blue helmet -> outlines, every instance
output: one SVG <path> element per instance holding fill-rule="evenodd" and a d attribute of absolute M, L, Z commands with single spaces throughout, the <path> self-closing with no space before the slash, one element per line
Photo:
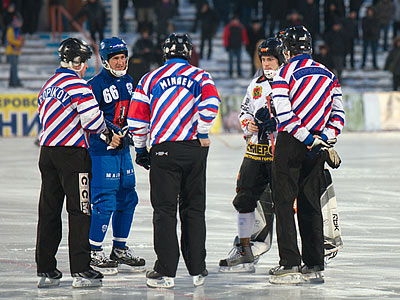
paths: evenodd
<path fill-rule="evenodd" d="M 125 70 L 121 71 L 117 71 L 110 68 L 108 61 L 110 58 L 116 55 L 121 54 L 125 54 L 126 60 L 128 59 L 128 52 L 127 45 L 125 41 L 117 37 L 113 37 L 111 38 L 105 39 L 101 41 L 100 45 L 99 52 L 102 62 L 104 68 L 112 73 L 115 77 L 120 77 L 126 74 L 127 64 Z"/>

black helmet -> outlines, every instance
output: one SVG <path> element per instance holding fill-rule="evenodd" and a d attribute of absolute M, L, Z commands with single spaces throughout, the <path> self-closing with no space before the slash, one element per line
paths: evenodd
<path fill-rule="evenodd" d="M 89 46 L 85 41 L 75 38 L 68 38 L 61 42 L 58 52 L 60 57 L 60 61 L 66 63 L 72 62 L 73 64 L 77 65 L 88 60 L 92 56 L 92 52 Z"/>
<path fill-rule="evenodd" d="M 283 43 L 279 38 L 273 37 L 275 38 L 269 38 L 263 41 L 258 47 L 258 55 L 260 59 L 260 61 L 262 56 L 273 56 L 278 59 L 278 62 L 279 66 L 285 63 L 285 58 L 283 52 L 285 48 Z"/>
<path fill-rule="evenodd" d="M 164 59 L 177 58 L 182 58 L 188 60 L 191 58 L 192 50 L 193 46 L 190 38 L 187 34 L 179 35 L 175 33 L 171 33 L 166 39 L 163 46 Z"/>
<path fill-rule="evenodd" d="M 303 26 L 295 26 L 287 28 L 283 34 L 283 41 L 287 49 L 290 53 L 295 55 L 300 54 L 312 54 L 312 40 L 311 35 L 307 29 Z"/>

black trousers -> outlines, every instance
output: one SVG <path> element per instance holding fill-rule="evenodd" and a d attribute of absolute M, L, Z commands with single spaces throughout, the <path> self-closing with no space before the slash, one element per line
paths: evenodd
<path fill-rule="evenodd" d="M 206 183 L 206 163 L 208 152 L 208 147 L 201 147 L 198 140 L 191 141 L 165 142 L 152 146 L 151 153 L 150 182 L 151 186 L 151 202 L 153 207 L 154 247 L 157 257 L 154 270 L 166 276 L 175 277 L 179 258 L 179 248 L 176 230 L 177 220 L 176 216 L 178 204 L 181 224 L 181 251 L 190 275 L 198 275 L 206 269 L 205 261 L 206 253 L 205 247 L 206 231 L 205 221 Z"/>
<path fill-rule="evenodd" d="M 54 270 L 57 266 L 57 262 L 55 257 L 62 237 L 62 223 L 61 216 L 64 199 L 66 196 L 66 207 L 68 214 L 69 234 L 68 238 L 70 269 L 71 273 L 83 272 L 89 269 L 90 257 L 89 232 L 91 219 L 90 214 L 90 192 L 91 160 L 87 149 L 78 147 L 49 147 L 43 146 L 40 151 L 39 164 L 42 182 L 39 203 L 39 214 L 37 230 L 36 255 L 37 272 L 49 272 Z"/>
<path fill-rule="evenodd" d="M 237 181 L 237 185 L 236 189 L 237 193 L 233 201 L 233 204 L 236 210 L 240 213 L 249 213 L 254 211 L 257 206 L 257 202 L 269 183 L 271 182 L 271 162 L 261 162 L 250 159 L 245 157 L 241 165 Z"/>
<path fill-rule="evenodd" d="M 305 145 L 286 132 L 279 132 L 276 143 L 274 160 L 272 164 L 272 173 L 273 199 L 276 218 L 277 237 L 280 260 L 279 264 L 285 266 L 296 266 L 301 264 L 301 259 L 307 266 L 324 265 L 323 258 L 323 230 L 322 215 L 320 201 L 320 180 L 322 176 L 324 162 L 319 155 L 310 158 L 307 154 L 309 152 Z M 297 244 L 297 235 L 294 217 L 293 202 L 297 196 L 297 215 L 299 228 L 302 244 L 302 255 L 300 255 Z"/>

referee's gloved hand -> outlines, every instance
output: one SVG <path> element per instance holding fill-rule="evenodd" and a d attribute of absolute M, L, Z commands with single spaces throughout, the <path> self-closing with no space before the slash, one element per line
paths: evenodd
<path fill-rule="evenodd" d="M 334 148 L 329 148 L 329 149 L 322 151 L 322 156 L 329 166 L 334 169 L 339 168 L 339 167 L 341 163 L 341 159 L 337 152 L 336 152 Z"/>
<path fill-rule="evenodd" d="M 143 167 L 147 170 L 151 169 L 150 168 L 150 154 L 145 146 L 142 148 L 135 148 L 136 152 L 136 161 L 135 159 L 136 164 L 137 164 Z"/>
<path fill-rule="evenodd" d="M 330 144 L 321 137 L 318 135 L 313 135 L 314 139 L 313 143 L 309 146 L 307 146 L 308 150 L 307 157 L 310 159 L 314 159 L 319 153 L 320 155 L 321 150 L 326 150 L 333 147 L 333 144 Z"/>
<path fill-rule="evenodd" d="M 333 147 L 333 144 L 329 143 L 329 142 L 324 140 L 319 136 L 314 136 L 314 140 L 313 142 L 309 148 L 310 150 L 314 150 L 318 151 L 322 149 L 328 149 Z"/>

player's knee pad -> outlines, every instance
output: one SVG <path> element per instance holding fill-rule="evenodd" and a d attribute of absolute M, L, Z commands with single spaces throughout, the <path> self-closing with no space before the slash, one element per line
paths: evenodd
<path fill-rule="evenodd" d="M 101 216 L 102 215 L 107 216 L 111 216 L 113 211 L 114 210 L 112 210 L 108 208 L 103 205 L 95 205 L 97 206 L 92 206 L 92 215 L 97 215 Z"/>
<path fill-rule="evenodd" d="M 126 212 L 126 213 L 130 212 L 133 213 L 138 203 L 138 197 L 137 192 L 133 189 L 128 192 L 124 193 L 120 193 L 118 196 L 116 208 L 117 210 Z"/>
<path fill-rule="evenodd" d="M 233 201 L 233 204 L 238 213 L 249 213 L 254 211 L 257 205 L 257 201 L 247 192 L 244 190 L 239 189 L 239 190 L 236 196 Z"/>
<path fill-rule="evenodd" d="M 92 187 L 92 213 L 97 214 L 102 214 L 111 215 L 113 211 L 115 211 L 116 207 L 116 203 L 115 196 L 111 194 L 99 193 L 98 189 L 93 189 Z"/>

